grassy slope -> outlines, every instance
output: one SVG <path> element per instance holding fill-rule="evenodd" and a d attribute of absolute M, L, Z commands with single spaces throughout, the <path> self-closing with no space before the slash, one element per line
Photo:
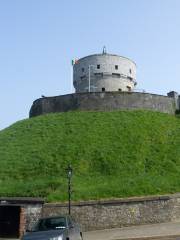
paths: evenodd
<path fill-rule="evenodd" d="M 94 199 L 118 197 L 176 192 L 180 191 L 180 119 L 176 117 L 160 113 L 145 111 L 121 111 L 119 112 L 72 112 L 46 115 L 18 122 L 6 129 L 0 132 L 0 196 L 37 196 L 46 197 L 48 201 L 65 200 L 67 184 L 65 170 L 67 163 L 71 163 L 74 169 L 73 184 L 74 191 L 73 196 L 73 200 L 84 199 Z"/>

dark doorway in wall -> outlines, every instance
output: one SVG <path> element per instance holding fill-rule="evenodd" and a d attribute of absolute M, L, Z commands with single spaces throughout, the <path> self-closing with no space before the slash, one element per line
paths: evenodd
<path fill-rule="evenodd" d="M 102 88 L 102 92 L 105 92 L 105 88 Z"/>
<path fill-rule="evenodd" d="M 0 206 L 0 237 L 7 238 L 17 238 L 19 237 L 19 233 L 20 217 L 20 207 L 18 206 Z"/>
<path fill-rule="evenodd" d="M 130 92 L 131 91 L 131 87 L 129 86 L 127 86 L 127 90 Z"/>

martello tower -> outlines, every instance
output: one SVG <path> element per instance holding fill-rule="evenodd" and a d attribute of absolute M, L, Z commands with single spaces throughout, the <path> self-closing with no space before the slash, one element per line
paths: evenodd
<path fill-rule="evenodd" d="M 132 91 L 137 84 L 136 79 L 136 64 L 131 60 L 125 57 L 120 56 L 106 53 L 105 47 L 102 54 L 95 54 L 84 57 L 80 59 L 74 64 L 73 69 L 73 82 L 76 92 L 76 93 L 85 92 L 100 92 L 107 91 L 105 92 L 118 91 Z"/>
<path fill-rule="evenodd" d="M 64 95 L 49 97 L 41 96 L 43 97 L 34 101 L 30 111 L 30 117 L 38 116 L 38 115 L 50 113 L 72 111 L 76 110 L 83 111 L 112 111 L 126 109 L 145 109 L 167 113 L 171 114 L 175 114 L 175 112 L 180 111 L 180 98 L 179 94 L 173 91 L 169 92 L 167 96 L 135 91 L 134 87 L 136 86 L 136 64 L 131 60 L 125 57 L 112 54 L 108 54 L 104 48 L 102 53 L 90 55 L 80 59 L 73 65 L 73 81 L 76 92 L 74 93 Z"/>

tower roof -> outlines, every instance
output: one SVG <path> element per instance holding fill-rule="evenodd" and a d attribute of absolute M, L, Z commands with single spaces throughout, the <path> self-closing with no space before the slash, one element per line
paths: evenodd
<path fill-rule="evenodd" d="M 113 56 L 123 58 L 128 60 L 135 64 L 137 66 L 135 62 L 131 59 L 130 58 L 115 54 L 111 54 L 106 52 L 105 53 L 103 52 L 101 53 L 93 54 L 77 59 L 79 60 L 77 61 L 82 60 L 89 57 L 98 56 Z"/>

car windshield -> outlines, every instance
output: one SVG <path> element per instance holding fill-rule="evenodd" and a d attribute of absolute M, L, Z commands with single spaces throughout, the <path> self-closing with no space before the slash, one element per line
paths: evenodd
<path fill-rule="evenodd" d="M 55 218 L 51 218 L 43 219 L 39 220 L 39 221 L 33 230 L 34 231 L 40 231 L 55 230 L 62 229 L 66 227 L 66 222 L 65 217 L 57 217 Z"/>

